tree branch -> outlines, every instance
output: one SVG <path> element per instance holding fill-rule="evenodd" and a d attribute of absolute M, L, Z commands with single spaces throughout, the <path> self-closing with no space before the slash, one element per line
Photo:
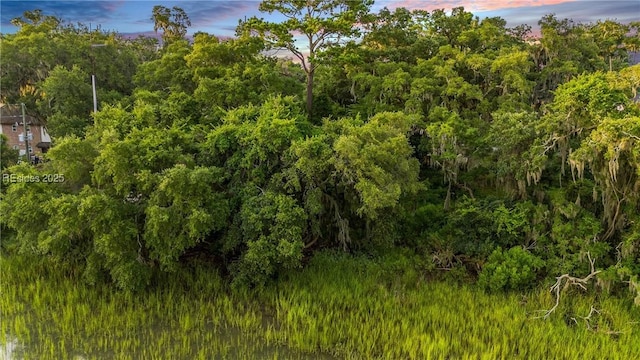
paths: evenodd
<path fill-rule="evenodd" d="M 596 259 L 592 259 L 589 252 L 586 253 L 588 257 L 590 265 L 590 273 L 586 276 L 582 278 L 573 277 L 568 274 L 564 274 L 556 278 L 557 280 L 554 284 L 550 289 L 551 292 L 555 293 L 556 300 L 554 305 L 551 309 L 547 310 L 542 310 L 546 313 L 544 315 L 537 318 L 542 318 L 547 319 L 558 307 L 560 302 L 561 292 L 565 291 L 566 289 L 572 285 L 576 285 L 584 290 L 587 290 L 586 285 L 589 281 L 592 278 L 596 275 L 601 272 L 600 270 L 596 271 L 594 265 Z"/>

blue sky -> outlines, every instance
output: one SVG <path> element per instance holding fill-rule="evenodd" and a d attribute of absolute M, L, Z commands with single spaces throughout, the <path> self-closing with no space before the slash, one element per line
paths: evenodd
<path fill-rule="evenodd" d="M 17 29 L 10 24 L 11 19 L 21 15 L 26 10 L 42 9 L 45 14 L 55 15 L 71 23 L 81 22 L 94 27 L 99 26 L 104 30 L 113 30 L 123 34 L 153 34 L 153 23 L 150 18 L 153 5 L 162 5 L 168 7 L 178 6 L 184 9 L 192 21 L 189 33 L 201 31 L 221 36 L 232 36 L 239 19 L 256 15 L 269 19 L 269 14 L 261 14 L 258 10 L 259 1 L 247 0 L 202 0 L 198 1 L 188 0 L 165 1 L 161 0 L 124 0 L 102 1 L 95 0 L 73 1 L 9 1 L 1 0 L 0 5 L 0 33 L 13 33 Z M 447 9 L 460 6 L 480 17 L 499 16 L 507 20 L 509 26 L 526 23 L 535 27 L 538 20 L 546 14 L 554 13 L 560 18 L 570 18 L 577 22 L 592 22 L 609 19 L 625 23 L 640 20 L 640 0 L 612 1 L 577 0 L 573 1 L 559 0 L 478 0 L 473 1 L 451 0 L 377 0 L 373 8 L 374 12 L 385 6 L 389 8 L 402 7 L 431 10 L 440 8 Z"/>

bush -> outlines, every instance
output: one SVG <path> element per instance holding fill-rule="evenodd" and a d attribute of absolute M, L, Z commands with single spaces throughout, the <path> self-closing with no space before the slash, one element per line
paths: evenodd
<path fill-rule="evenodd" d="M 303 209 L 297 205 L 294 199 L 286 195 L 272 192 L 268 192 L 249 198 L 242 207 L 240 212 L 242 235 L 247 247 L 241 258 L 234 265 L 232 270 L 235 274 L 234 286 L 260 286 L 283 270 L 293 269 L 301 267 L 302 253 L 304 246 L 302 236 L 307 219 Z"/>
<path fill-rule="evenodd" d="M 487 263 L 483 268 L 479 278 L 479 285 L 484 288 L 491 291 L 510 290 L 517 290 L 532 287 L 540 270 L 544 264 L 543 260 L 520 247 L 514 247 L 505 252 L 499 248 L 494 251 L 489 257 Z"/>

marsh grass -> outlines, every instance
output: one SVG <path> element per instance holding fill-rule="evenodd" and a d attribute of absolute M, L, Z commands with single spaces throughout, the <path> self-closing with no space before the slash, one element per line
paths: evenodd
<path fill-rule="evenodd" d="M 326 359 L 326 356 L 313 356 L 280 346 L 266 344 L 263 340 L 261 315 L 257 303 L 248 299 L 241 299 L 227 290 L 221 279 L 215 272 L 199 269 L 166 276 L 154 290 L 136 294 L 117 291 L 107 284 L 85 286 L 78 277 L 70 276 L 67 268 L 44 261 L 17 257 L 4 257 L 0 263 L 2 274 L 2 291 L 0 295 L 0 343 L 13 348 L 12 357 L 18 359 L 248 359 L 310 358 Z"/>
<path fill-rule="evenodd" d="M 280 284 L 279 291 L 271 293 L 271 302 L 276 304 L 277 321 L 281 330 L 267 333 L 270 340 L 307 351 L 321 350 L 352 358 L 377 359 L 481 359 L 603 359 L 636 359 L 640 358 L 640 313 L 629 301 L 597 295 L 587 295 L 576 292 L 565 295 L 559 313 L 546 320 L 539 319 L 539 310 L 551 308 L 553 300 L 547 290 L 541 289 L 524 294 L 488 294 L 470 285 L 453 285 L 449 283 L 421 281 L 410 267 L 401 272 L 387 261 L 350 260 L 339 254 L 319 254 L 305 271 L 292 274 Z M 585 319 L 592 305 L 601 312 L 590 319 L 588 328 Z"/>
<path fill-rule="evenodd" d="M 135 294 L 116 291 L 106 283 L 87 287 L 68 268 L 20 257 L 4 258 L 0 263 L 2 274 L 0 342 L 14 348 L 13 357 L 28 359 L 326 359 L 332 358 L 367 359 L 627 359 L 640 359 L 640 312 L 624 299 L 568 292 L 561 306 L 548 320 L 536 319 L 539 310 L 549 308 L 554 300 L 545 289 L 522 294 L 487 294 L 473 286 L 427 281 L 409 256 L 392 254 L 376 260 L 333 253 L 319 253 L 303 271 L 293 272 L 260 291 L 232 291 L 215 272 L 203 268 L 167 275 L 151 291 Z M 601 311 L 585 322 L 592 305 Z"/>

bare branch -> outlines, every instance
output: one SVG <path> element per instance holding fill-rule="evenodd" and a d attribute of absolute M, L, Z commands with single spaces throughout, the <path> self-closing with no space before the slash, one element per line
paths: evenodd
<path fill-rule="evenodd" d="M 592 259 L 589 252 L 586 253 L 588 257 L 590 265 L 590 273 L 586 276 L 582 278 L 579 278 L 566 274 L 556 277 L 556 281 L 550 289 L 551 292 L 555 294 L 555 304 L 551 309 L 544 311 L 546 313 L 544 315 L 537 318 L 542 318 L 547 319 L 558 307 L 560 302 L 561 292 L 563 292 L 569 287 L 573 285 L 579 287 L 584 290 L 587 290 L 586 286 L 589 281 L 596 275 L 601 272 L 600 270 L 596 271 L 595 268 L 595 259 Z M 589 318 L 591 315 L 590 311 Z"/>
<path fill-rule="evenodd" d="M 640 137 L 634 135 L 624 131 L 622 131 L 622 134 L 630 137 L 636 140 L 640 141 Z"/>
<path fill-rule="evenodd" d="M 593 314 L 595 313 L 600 314 L 600 311 L 591 306 L 591 308 L 589 314 L 585 317 L 580 317 L 581 319 L 585 321 L 586 328 L 591 331 L 595 331 L 594 330 L 591 325 L 590 321 Z M 576 318 L 574 317 L 570 318 L 577 324 L 578 324 L 578 322 Z"/>
<path fill-rule="evenodd" d="M 308 249 L 310 248 L 318 242 L 319 238 L 318 236 L 313 236 L 312 242 L 311 240 L 309 243 L 304 244 L 304 249 Z"/>

